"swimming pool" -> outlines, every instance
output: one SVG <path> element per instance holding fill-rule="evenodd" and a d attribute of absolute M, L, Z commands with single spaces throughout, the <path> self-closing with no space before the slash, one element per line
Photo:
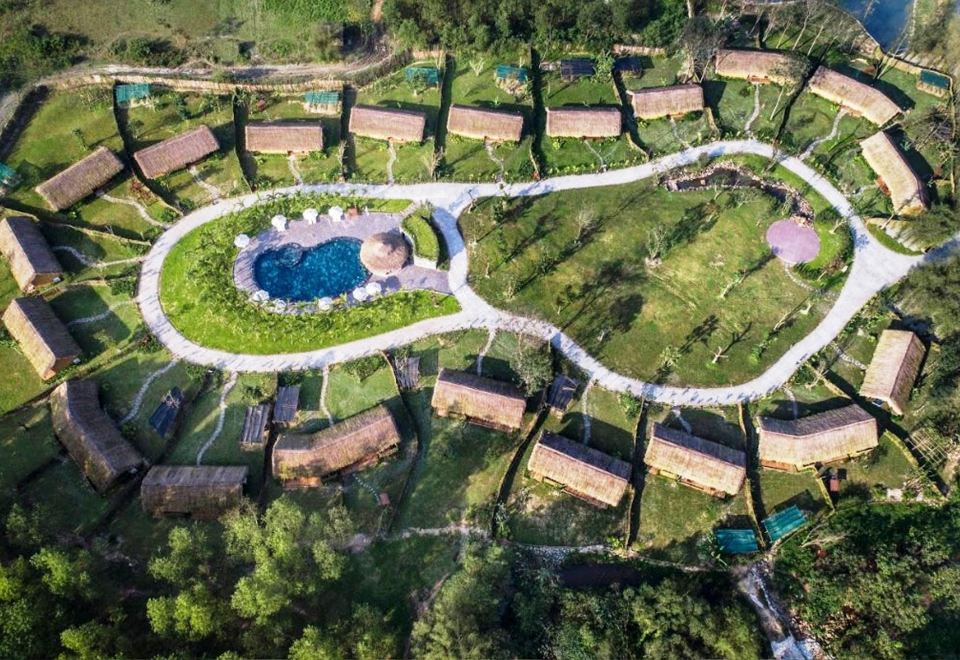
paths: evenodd
<path fill-rule="evenodd" d="M 337 238 L 310 248 L 304 248 L 296 244 L 290 244 L 274 249 L 267 250 L 258 256 L 254 264 L 254 277 L 258 285 L 272 297 L 289 301 L 310 301 L 325 297 L 336 297 L 364 283 L 369 278 L 369 273 L 360 262 L 359 257 L 361 242 L 353 239 Z"/>

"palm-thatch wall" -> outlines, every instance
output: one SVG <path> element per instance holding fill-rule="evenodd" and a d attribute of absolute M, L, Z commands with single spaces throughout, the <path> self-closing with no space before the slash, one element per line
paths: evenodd
<path fill-rule="evenodd" d="M 21 290 L 29 292 L 38 287 L 58 281 L 62 277 L 63 269 L 34 220 L 24 216 L 14 216 L 0 220 L 0 251 L 7 260 L 12 274 Z"/>
<path fill-rule="evenodd" d="M 141 484 L 141 501 L 144 511 L 155 517 L 174 516 L 188 516 L 198 519 L 216 519 L 240 504 L 248 472 L 248 466 L 185 466 L 157 465 L 150 469 Z"/>
<path fill-rule="evenodd" d="M 619 108 L 609 107 L 558 107 L 546 109 L 546 134 L 551 137 L 597 138 L 618 137 L 622 131 L 622 116 Z"/>
<path fill-rule="evenodd" d="M 70 380 L 57 387 L 50 396 L 53 429 L 57 437 L 86 476 L 98 491 L 104 492 L 124 477 L 136 472 L 143 463 L 143 458 L 123 436 L 100 405 L 96 381 L 87 380 Z"/>
<path fill-rule="evenodd" d="M 285 154 L 293 153 L 302 154 L 323 150 L 323 127 L 321 122 L 276 121 L 267 122 L 248 123 L 245 128 L 245 145 L 247 151 L 254 152 Z"/>
<path fill-rule="evenodd" d="M 528 462 L 527 469 L 531 477 L 563 486 L 565 491 L 596 506 L 617 506 L 628 488 L 631 471 L 630 464 L 562 436 L 544 431 L 535 446 Z"/>
<path fill-rule="evenodd" d="M 474 424 L 509 431 L 519 429 L 522 425 L 526 402 L 520 390 L 512 384 L 461 371 L 441 369 L 435 384 L 431 404 L 435 413 L 441 417 L 461 417 Z"/>
<path fill-rule="evenodd" d="M 771 83 L 781 85 L 791 85 L 797 82 L 794 72 L 795 64 L 801 60 L 796 56 L 781 52 L 765 51 L 721 49 L 716 53 L 715 66 L 717 75 L 725 78 L 744 79 L 757 83 Z"/>
<path fill-rule="evenodd" d="M 766 467 L 784 470 L 798 470 L 842 460 L 865 453 L 878 445 L 877 422 L 873 416 L 855 404 L 794 420 L 782 420 L 759 416 L 758 423 L 760 463 Z"/>
<path fill-rule="evenodd" d="M 82 351 L 45 299 L 35 296 L 14 299 L 3 314 L 3 322 L 11 336 L 19 343 L 24 354 L 42 379 L 47 380 L 53 377 L 60 371 L 72 364 Z"/>
<path fill-rule="evenodd" d="M 123 164 L 114 153 L 105 147 L 99 147 L 92 153 L 36 187 L 36 191 L 52 209 L 57 211 L 68 208 L 94 192 L 123 170 Z"/>
<path fill-rule="evenodd" d="M 637 118 L 645 120 L 684 115 L 688 113 L 702 111 L 704 107 L 703 89 L 697 84 L 685 84 L 662 87 L 649 88 L 629 92 L 634 113 Z"/>
<path fill-rule="evenodd" d="M 422 112 L 371 106 L 354 106 L 350 111 L 349 125 L 348 129 L 350 133 L 364 137 L 399 142 L 420 142 L 424 139 L 426 124 L 426 114 Z"/>
<path fill-rule="evenodd" d="M 885 402 L 896 415 L 903 415 L 910 398 L 910 393 L 918 375 L 925 353 L 925 347 L 919 338 L 913 332 L 887 329 L 882 333 L 860 389 L 860 394 L 866 398 L 875 399 Z"/>
<path fill-rule="evenodd" d="M 470 138 L 500 142 L 519 142 L 522 136 L 523 122 L 523 115 L 516 112 L 475 107 L 453 104 L 449 110 L 447 125 L 447 131 L 452 134 Z"/>
<path fill-rule="evenodd" d="M 737 495 L 746 477 L 746 456 L 744 452 L 659 424 L 654 424 L 645 453 L 644 462 L 652 471 L 677 478 L 684 484 L 716 496 Z"/>
<path fill-rule="evenodd" d="M 897 104 L 876 88 L 833 70 L 820 66 L 809 81 L 809 88 L 811 92 L 843 107 L 881 127 L 903 111 Z"/>
<path fill-rule="evenodd" d="M 877 175 L 883 188 L 889 193 L 896 213 L 903 215 L 915 215 L 923 212 L 926 208 L 926 194 L 924 186 L 892 139 L 883 130 L 860 142 L 864 158 Z"/>
<path fill-rule="evenodd" d="M 382 404 L 315 433 L 285 433 L 280 435 L 273 449 L 272 462 L 274 476 L 284 482 L 316 484 L 321 479 L 331 475 L 359 470 L 395 452 L 399 446 L 401 439 L 395 421 L 387 408 Z"/>
<path fill-rule="evenodd" d="M 153 179 L 187 167 L 192 164 L 201 160 L 219 149 L 219 144 L 211 129 L 204 124 L 195 128 L 135 152 L 134 157 L 145 177 Z"/>

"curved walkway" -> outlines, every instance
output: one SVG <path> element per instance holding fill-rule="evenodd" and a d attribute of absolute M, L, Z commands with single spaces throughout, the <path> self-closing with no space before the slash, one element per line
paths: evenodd
<path fill-rule="evenodd" d="M 833 340 L 871 297 L 904 277 L 912 267 L 944 250 L 920 258 L 894 253 L 873 239 L 847 199 L 825 178 L 797 158 L 788 156 L 768 145 L 754 140 L 716 142 L 692 148 L 634 167 L 593 174 L 563 176 L 537 182 L 505 185 L 494 184 L 430 183 L 400 185 L 319 184 L 278 189 L 264 195 L 252 194 L 220 202 L 189 214 L 160 237 L 145 259 L 137 298 L 146 324 L 175 357 L 227 371 L 272 371 L 319 368 L 408 344 L 421 338 L 465 328 L 482 328 L 534 334 L 549 342 L 604 388 L 672 405 L 728 405 L 757 399 L 780 388 L 803 363 Z M 475 198 L 500 195 L 509 197 L 541 195 L 550 192 L 630 183 L 697 162 L 704 155 L 713 157 L 748 153 L 774 160 L 806 182 L 809 188 L 822 195 L 849 224 L 854 244 L 854 260 L 847 279 L 832 308 L 812 332 L 795 344 L 762 375 L 744 384 L 715 388 L 681 387 L 648 383 L 610 371 L 560 330 L 547 322 L 522 317 L 494 308 L 471 289 L 467 281 L 468 257 L 456 220 Z M 190 231 L 221 216 L 252 205 L 264 198 L 297 194 L 304 192 L 327 193 L 429 202 L 434 208 L 434 216 L 447 244 L 450 256 L 449 283 L 463 310 L 455 314 L 421 321 L 401 329 L 332 347 L 305 352 L 270 355 L 241 355 L 200 346 L 183 337 L 165 316 L 158 297 L 161 266 L 169 250 Z"/>

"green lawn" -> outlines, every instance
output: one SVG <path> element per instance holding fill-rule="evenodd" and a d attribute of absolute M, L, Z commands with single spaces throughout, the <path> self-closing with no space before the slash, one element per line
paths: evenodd
<path fill-rule="evenodd" d="M 499 87 L 495 79 L 495 69 L 498 62 L 491 59 L 457 55 L 450 103 L 471 106 L 476 106 L 520 113 L 524 116 L 524 134 L 520 143 L 500 143 L 492 146 L 493 156 L 489 156 L 482 141 L 447 134 L 445 138 L 445 177 L 458 181 L 494 181 L 502 174 L 505 181 L 530 180 L 533 174 L 531 155 L 534 126 L 532 99 L 527 88 L 516 96 Z"/>
<path fill-rule="evenodd" d="M 54 536 L 61 534 L 82 534 L 91 530 L 107 511 L 110 505 L 110 499 L 100 496 L 85 478 L 76 463 L 68 459 L 45 470 L 29 483 L 18 496 L 18 502 L 39 512 L 40 528 L 45 535 Z"/>
<path fill-rule="evenodd" d="M 15 497 L 15 487 L 32 472 L 39 468 L 58 455 L 61 448 L 54 435 L 49 410 L 45 404 L 37 407 L 23 408 L 0 418 L 0 450 L 4 458 L 0 466 L 0 506 L 3 506 Z"/>
<path fill-rule="evenodd" d="M 164 262 L 161 274 L 161 302 L 171 322 L 189 339 L 207 347 L 258 354 L 304 351 L 342 343 L 403 327 L 422 319 L 453 313 L 459 309 L 455 298 L 425 291 L 399 292 L 347 309 L 336 309 L 330 312 L 300 315 L 280 314 L 255 306 L 233 285 L 232 266 L 237 250 L 233 245 L 233 238 L 240 233 L 256 235 L 268 226 L 269 218 L 280 212 L 291 218 L 311 206 L 322 208 L 334 204 L 369 206 L 373 210 L 396 212 L 403 202 L 392 201 L 380 203 L 376 200 L 345 200 L 327 196 L 304 195 L 273 200 L 223 217 L 191 232 L 173 247 Z"/>
<path fill-rule="evenodd" d="M 755 85 L 746 80 L 728 79 L 713 79 L 704 81 L 703 85 L 706 104 L 711 108 L 718 127 L 725 136 L 740 137 L 745 135 L 748 121 L 756 109 L 755 96 L 757 87 L 759 91 L 759 112 L 750 125 L 750 132 L 759 139 L 771 143 L 776 136 L 783 118 L 783 113 L 790 96 L 790 90 L 783 90 L 781 98 L 781 87 L 773 84 Z"/>
<path fill-rule="evenodd" d="M 324 151 L 296 157 L 296 168 L 306 184 L 339 181 L 342 173 L 340 160 L 341 132 L 340 116 L 323 116 L 305 111 L 302 96 L 261 95 L 253 98 L 246 104 L 246 117 L 239 122 L 238 132 L 242 133 L 248 122 L 291 120 L 322 123 Z M 290 186 L 296 183 L 287 157 L 281 154 L 243 153 L 244 167 L 249 178 L 260 188 Z"/>
<path fill-rule="evenodd" d="M 66 323 L 75 323 L 68 330 L 87 356 L 99 354 L 132 338 L 135 331 L 141 323 L 141 319 L 138 308 L 130 294 L 118 291 L 114 294 L 108 286 L 91 286 L 87 285 L 60 289 L 50 301 L 52 307 L 59 319 Z M 107 315 L 103 318 L 92 320 L 103 314 Z"/>
<path fill-rule="evenodd" d="M 668 86 L 678 83 L 677 76 L 683 65 L 683 56 L 679 54 L 671 57 L 661 56 L 641 56 L 644 68 L 641 74 L 625 73 L 622 78 L 625 89 L 630 90 L 637 90 L 652 87 Z"/>
<path fill-rule="evenodd" d="M 170 91 L 154 94 L 151 104 L 120 111 L 122 124 L 126 126 L 132 149 L 136 151 L 204 124 L 214 132 L 221 149 L 194 165 L 198 179 L 218 190 L 221 197 L 234 196 L 248 191 L 235 149 L 235 132 L 232 99 L 211 94 L 183 94 Z M 214 194 L 198 182 L 187 168 L 168 174 L 152 183 L 187 211 L 213 202 Z"/>
<path fill-rule="evenodd" d="M 704 192 L 670 193 L 643 181 L 622 186 L 553 193 L 538 198 L 508 201 L 503 220 L 493 220 L 495 200 L 485 200 L 460 219 L 467 244 L 473 246 L 471 282 L 478 293 L 497 306 L 550 321 L 567 332 L 607 366 L 619 372 L 647 380 L 666 377 L 673 383 L 714 385 L 742 382 L 762 371 L 799 338 L 808 333 L 829 306 L 829 301 L 814 302 L 804 315 L 810 292 L 792 281 L 777 260 L 767 260 L 766 229 L 777 218 L 772 199 L 760 193 L 738 194 Z M 653 230 L 683 237 L 658 265 L 645 263 Z M 596 226 L 577 240 L 579 210 L 595 212 Z M 792 322 L 774 333 L 773 326 L 793 309 Z M 722 291 L 742 273 L 753 271 L 721 298 Z M 725 356 L 712 363 L 716 349 L 725 349 Z M 758 358 L 753 349 L 765 340 L 765 349 Z"/>
<path fill-rule="evenodd" d="M 763 509 L 770 515 L 788 507 L 792 505 L 796 505 L 807 513 L 815 513 L 825 507 L 826 503 L 823 499 L 822 492 L 816 482 L 817 476 L 812 471 L 800 472 L 784 472 L 765 469 L 760 469 L 760 484 Z"/>
<path fill-rule="evenodd" d="M 416 256 L 436 263 L 440 261 L 442 237 L 432 223 L 430 207 L 421 207 L 418 211 L 404 219 L 402 226 L 403 230 L 412 240 L 414 252 Z"/>
<path fill-rule="evenodd" d="M 841 496 L 856 489 L 879 489 L 883 491 L 888 488 L 903 488 L 907 482 L 916 477 L 918 470 L 887 432 L 879 438 L 879 446 L 867 455 L 837 465 L 837 468 L 846 470 L 846 479 L 841 482 Z M 884 491 L 880 496 L 886 496 Z"/>
<path fill-rule="evenodd" d="M 393 75 L 378 80 L 358 92 L 356 105 L 373 105 L 424 112 L 427 116 L 425 136 L 423 143 L 405 143 L 395 145 L 397 159 L 392 168 L 395 183 L 407 183 L 432 179 L 429 166 L 433 157 L 438 126 L 441 96 L 439 87 L 428 87 L 423 89 L 405 80 L 403 69 Z M 348 168 L 351 173 L 351 180 L 363 182 L 386 182 L 388 178 L 387 164 L 389 159 L 387 142 L 354 136 L 352 153 L 348 148 Z M 436 66 L 436 62 L 418 62 L 411 66 Z"/>
<path fill-rule="evenodd" d="M 626 461 L 632 462 L 635 448 L 635 434 L 638 418 L 628 414 L 620 400 L 620 395 L 597 386 L 591 387 L 584 404 L 584 390 L 587 382 L 581 381 L 580 387 L 567 412 L 560 418 L 552 414 L 547 420 L 544 428 L 568 437 L 578 439 L 584 439 L 584 416 L 589 416 L 590 436 L 589 446 Z"/>

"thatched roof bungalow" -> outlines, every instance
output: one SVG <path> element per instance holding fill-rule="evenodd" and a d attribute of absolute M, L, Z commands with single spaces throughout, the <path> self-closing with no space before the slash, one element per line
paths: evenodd
<path fill-rule="evenodd" d="M 461 371 L 441 369 L 435 384 L 431 404 L 435 413 L 441 417 L 461 417 L 474 424 L 507 431 L 517 430 L 521 427 L 526 401 L 520 390 L 512 384 Z"/>
<path fill-rule="evenodd" d="M 622 131 L 622 118 L 620 110 L 614 107 L 557 107 L 555 108 L 546 108 L 546 134 L 551 137 L 597 138 L 618 137 Z"/>
<path fill-rule="evenodd" d="M 693 112 L 704 111 L 704 98 L 702 88 L 697 84 L 672 85 L 671 86 L 648 88 L 629 92 L 635 116 L 639 119 L 647 120 L 665 117 L 681 116 Z"/>
<path fill-rule="evenodd" d="M 882 186 L 890 196 L 896 213 L 903 215 L 915 215 L 923 212 L 926 208 L 926 196 L 923 184 L 888 134 L 882 130 L 861 142 L 861 147 L 864 158 L 877 175 Z"/>
<path fill-rule="evenodd" d="M 395 421 L 387 408 L 382 404 L 315 433 L 284 433 L 278 438 L 272 453 L 273 475 L 287 485 L 300 486 L 318 485 L 321 479 L 334 475 L 358 471 L 396 452 L 401 440 Z"/>
<path fill-rule="evenodd" d="M 809 88 L 811 92 L 843 107 L 852 113 L 858 115 L 879 126 L 885 124 L 902 112 L 898 105 L 879 90 L 853 78 L 827 68 L 821 65 L 809 81 Z"/>
<path fill-rule="evenodd" d="M 38 287 L 59 281 L 63 273 L 62 268 L 35 221 L 26 216 L 14 216 L 0 220 L 0 251 L 7 260 L 12 274 L 21 290 L 29 292 Z"/>
<path fill-rule="evenodd" d="M 373 106 L 354 106 L 350 111 L 350 116 L 348 129 L 350 133 L 364 137 L 399 142 L 420 142 L 425 138 L 426 120 L 426 114 L 422 112 Z"/>
<path fill-rule="evenodd" d="M 925 353 L 925 347 L 917 335 L 908 331 L 887 329 L 882 333 L 860 389 L 860 394 L 867 398 L 879 400 L 887 404 L 896 415 L 903 415 L 910 397 L 910 393 L 918 375 Z"/>
<path fill-rule="evenodd" d="M 514 112 L 453 104 L 450 108 L 448 116 L 447 129 L 449 133 L 469 138 L 499 142 L 519 142 L 522 136 L 523 122 L 523 114 Z"/>
<path fill-rule="evenodd" d="M 124 477 L 136 472 L 144 462 L 142 456 L 121 434 L 113 422 L 100 406 L 97 383 L 91 380 L 70 380 L 57 387 L 50 396 L 53 429 L 57 437 L 86 476 L 98 491 L 104 492 Z"/>
<path fill-rule="evenodd" d="M 782 420 L 766 417 L 759 417 L 758 424 L 760 464 L 766 467 L 789 471 L 798 470 L 842 460 L 862 454 L 878 445 L 878 430 L 875 418 L 856 404 L 794 420 Z"/>
<path fill-rule="evenodd" d="M 562 486 L 566 492 L 598 507 L 618 506 L 629 484 L 631 469 L 630 464 L 562 436 L 544 431 L 533 450 L 526 469 L 532 478 Z"/>
<path fill-rule="evenodd" d="M 245 145 L 247 151 L 278 154 L 304 154 L 323 150 L 323 127 L 321 122 L 276 121 L 274 122 L 264 122 L 248 123 L 245 128 Z"/>
<path fill-rule="evenodd" d="M 219 144 L 211 129 L 204 124 L 195 128 L 140 150 L 134 154 L 134 158 L 146 178 L 154 179 L 184 168 L 205 158 L 219 149 Z"/>
<path fill-rule="evenodd" d="M 156 465 L 150 469 L 141 484 L 141 501 L 144 511 L 155 517 L 176 516 L 188 516 L 198 519 L 216 519 L 240 504 L 248 472 L 248 466 L 186 466 Z"/>
<path fill-rule="evenodd" d="M 55 314 L 49 304 L 41 297 L 32 296 L 13 299 L 3 315 L 2 320 L 11 336 L 19 343 L 24 354 L 42 379 L 48 380 L 73 363 L 81 353 L 81 349 L 69 333 L 66 327 Z"/>
<path fill-rule="evenodd" d="M 652 472 L 679 479 L 683 484 L 715 496 L 737 495 L 746 479 L 746 453 L 655 422 L 652 428 L 644 459 L 645 463 Z"/>
<path fill-rule="evenodd" d="M 115 176 L 123 170 L 123 164 L 114 153 L 105 147 L 100 147 L 92 153 L 36 187 L 36 191 L 53 210 L 57 211 L 71 207 L 106 184 Z"/>
<path fill-rule="evenodd" d="M 726 78 L 743 79 L 756 83 L 790 85 L 794 84 L 797 80 L 794 72 L 796 64 L 801 61 L 798 57 L 785 53 L 777 51 L 720 49 L 716 54 L 715 63 L 715 69 L 718 76 Z"/>

